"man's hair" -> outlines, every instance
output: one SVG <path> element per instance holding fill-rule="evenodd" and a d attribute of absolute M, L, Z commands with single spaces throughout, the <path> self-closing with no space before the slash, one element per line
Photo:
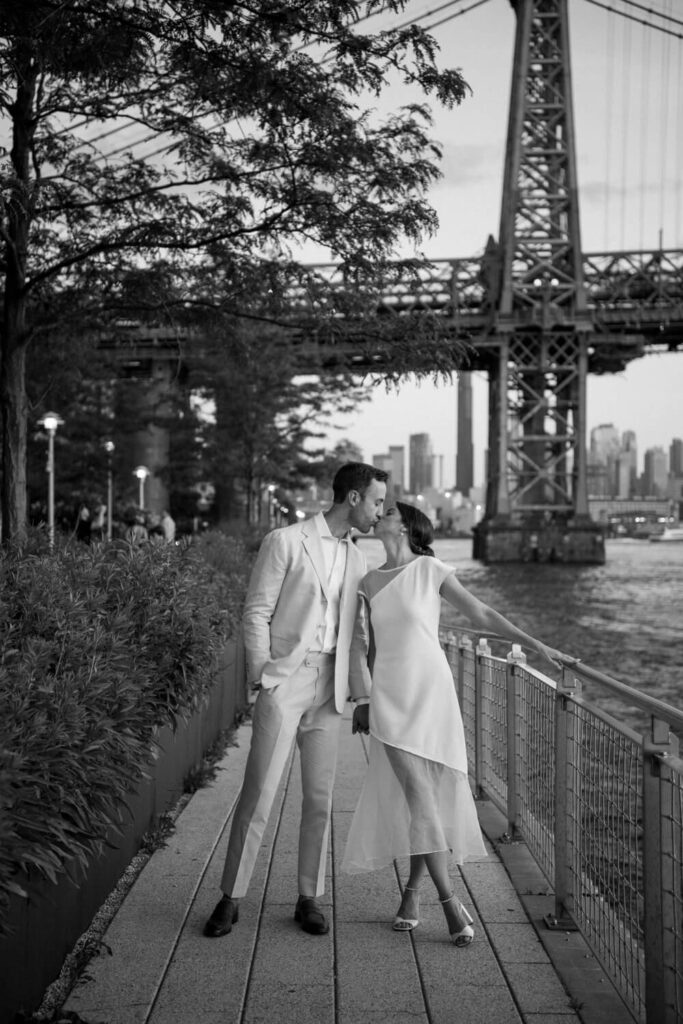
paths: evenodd
<path fill-rule="evenodd" d="M 333 480 L 333 499 L 335 504 L 342 504 L 351 490 L 357 490 L 362 497 L 374 479 L 380 482 L 385 482 L 389 479 L 387 472 L 371 465 L 359 462 L 348 462 L 340 467 Z"/>

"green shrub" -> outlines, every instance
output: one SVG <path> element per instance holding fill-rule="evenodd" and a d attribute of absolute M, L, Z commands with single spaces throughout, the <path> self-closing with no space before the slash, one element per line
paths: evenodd
<path fill-rule="evenodd" d="M 90 547 L 72 544 L 52 553 L 35 544 L 22 553 L 0 554 L 0 928 L 9 893 L 21 891 L 20 879 L 38 872 L 53 880 L 72 859 L 81 869 L 101 846 L 110 827 L 120 822 L 127 795 L 134 791 L 151 757 L 155 730 L 189 716 L 213 683 L 217 651 L 236 630 L 249 565 L 245 547 L 230 538 L 209 537 L 188 546 L 147 546 L 134 550 L 122 543 Z"/>

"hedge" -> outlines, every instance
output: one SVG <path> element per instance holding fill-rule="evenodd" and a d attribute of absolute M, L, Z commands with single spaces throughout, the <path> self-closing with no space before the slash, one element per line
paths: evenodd
<path fill-rule="evenodd" d="M 189 717 L 211 685 L 219 651 L 235 631 L 251 559 L 242 541 L 216 534 L 188 546 L 163 545 L 133 549 L 124 542 L 90 547 L 71 543 L 52 553 L 39 543 L 30 550 L 0 554 L 0 933 L 10 892 L 25 894 L 31 879 L 41 875 L 52 881 L 71 864 L 84 873 L 90 859 L 101 850 L 107 832 L 123 820 L 127 796 L 134 791 L 153 755 L 153 739 L 159 728 Z"/>

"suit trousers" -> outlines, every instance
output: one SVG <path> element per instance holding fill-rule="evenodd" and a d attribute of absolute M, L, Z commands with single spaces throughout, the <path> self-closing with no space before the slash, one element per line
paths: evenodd
<path fill-rule="evenodd" d="M 334 705 L 334 654 L 310 654 L 295 674 L 277 687 L 260 689 L 253 711 L 253 732 L 242 789 L 234 814 L 221 886 L 226 895 L 239 899 L 246 894 L 273 802 L 295 738 L 300 752 L 303 801 L 299 838 L 298 871 L 299 895 L 318 896 L 324 892 L 326 862 L 332 799 L 341 717 Z"/>

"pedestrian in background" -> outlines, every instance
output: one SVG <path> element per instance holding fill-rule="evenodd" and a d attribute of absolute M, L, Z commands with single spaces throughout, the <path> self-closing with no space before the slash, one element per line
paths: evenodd
<path fill-rule="evenodd" d="M 105 539 L 106 533 L 107 506 L 100 502 L 95 505 L 91 523 L 91 539 L 94 541 L 101 541 Z"/>
<path fill-rule="evenodd" d="M 164 509 L 161 516 L 161 526 L 167 543 L 172 543 L 175 541 L 176 529 L 176 525 L 168 510 Z"/>
<path fill-rule="evenodd" d="M 148 540 L 148 532 L 145 523 L 145 515 L 143 510 L 139 509 L 128 513 L 127 519 L 128 525 L 123 538 L 135 548 Z"/>
<path fill-rule="evenodd" d="M 149 541 L 154 545 L 159 546 L 165 544 L 165 537 L 162 525 L 161 518 L 158 514 L 149 512 L 145 518 L 145 524 L 147 531 Z"/>
<path fill-rule="evenodd" d="M 89 544 L 91 540 L 91 516 L 89 508 L 87 504 L 83 502 L 79 504 L 76 515 L 76 521 L 74 531 L 75 538 L 84 543 Z"/>

